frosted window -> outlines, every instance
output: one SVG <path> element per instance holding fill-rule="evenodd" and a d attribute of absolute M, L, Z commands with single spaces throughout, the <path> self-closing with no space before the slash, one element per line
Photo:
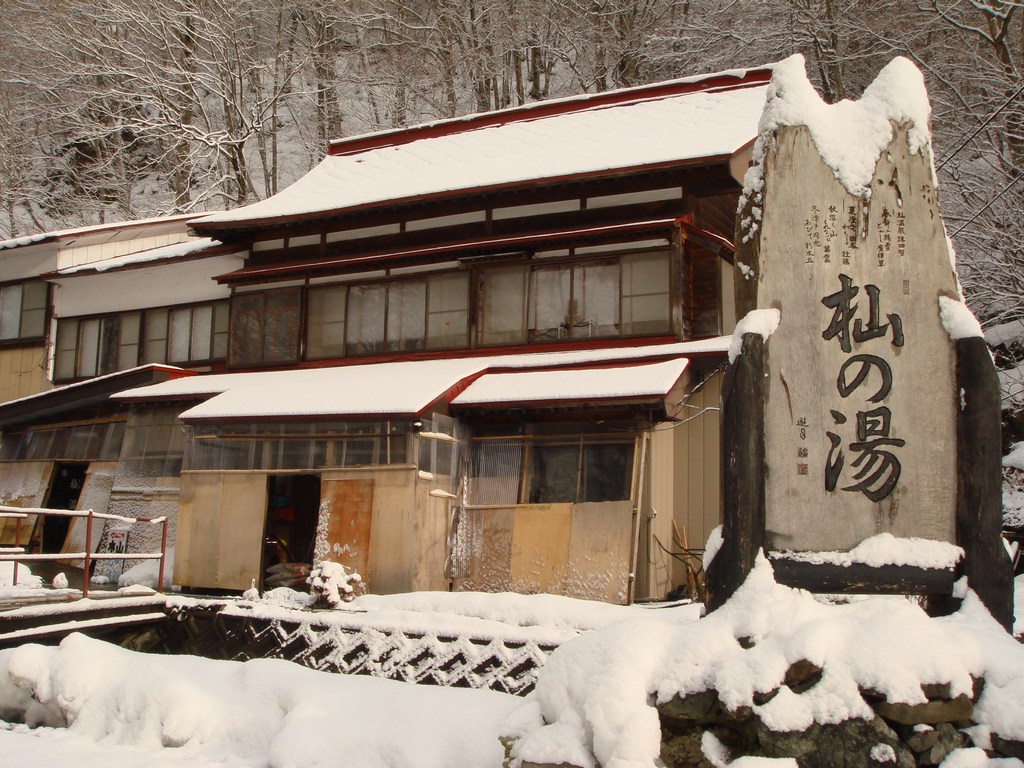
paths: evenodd
<path fill-rule="evenodd" d="M 5 340 L 18 338 L 21 315 L 22 290 L 20 285 L 4 286 L 0 291 L 0 339 Z"/>
<path fill-rule="evenodd" d="M 119 350 L 117 368 L 122 371 L 138 365 L 140 313 L 128 313 L 120 316 Z"/>
<path fill-rule="evenodd" d="M 484 345 L 525 342 L 526 296 L 526 269 L 519 267 L 508 269 L 500 269 L 485 273 L 483 283 L 483 311 L 481 341 Z"/>
<path fill-rule="evenodd" d="M 211 352 L 213 317 L 213 307 L 209 305 L 195 307 L 192 309 L 191 348 L 189 360 L 206 360 L 212 357 Z"/>
<path fill-rule="evenodd" d="M 21 338 L 43 337 L 45 331 L 47 312 L 47 287 L 45 283 L 26 283 L 22 287 L 22 295 L 21 324 L 19 334 Z"/>
<path fill-rule="evenodd" d="M 215 359 L 226 359 L 228 344 L 229 314 L 229 306 L 227 302 L 219 302 L 214 305 L 212 352 L 211 357 Z"/>
<path fill-rule="evenodd" d="M 328 287 L 311 289 L 309 293 L 307 356 L 312 359 L 344 356 L 346 291 L 346 286 L 330 286 Z"/>
<path fill-rule="evenodd" d="M 570 336 L 577 337 L 604 336 L 617 334 L 619 327 L 619 266 L 616 262 L 611 264 L 593 265 L 575 268 L 573 275 L 573 296 L 570 302 Z"/>
<path fill-rule="evenodd" d="M 72 379 L 75 375 L 77 340 L 78 342 L 78 328 L 79 324 L 77 320 L 63 320 L 58 323 L 56 342 L 54 376 L 55 381 Z"/>
<path fill-rule="evenodd" d="M 431 349 L 461 347 L 467 345 L 468 317 L 468 275 L 464 273 L 456 273 L 429 278 L 428 284 L 427 347 Z"/>
<path fill-rule="evenodd" d="M 348 341 L 347 350 L 348 354 L 363 354 L 383 351 L 385 322 L 386 290 L 384 286 L 355 286 L 350 289 L 348 303 Z"/>
<path fill-rule="evenodd" d="M 183 362 L 189 360 L 190 323 L 191 315 L 191 309 L 178 309 L 172 311 L 170 315 L 170 328 L 169 357 L 172 362 Z"/>
<path fill-rule="evenodd" d="M 571 273 L 568 267 L 554 267 L 533 270 L 530 288 L 531 298 L 529 322 L 531 340 L 554 340 L 567 336 L 571 318 Z"/>
<path fill-rule="evenodd" d="M 79 360 L 76 375 L 80 377 L 96 376 L 97 371 L 97 360 L 99 344 L 100 319 L 89 319 L 80 323 L 79 332 Z"/>
<path fill-rule="evenodd" d="M 387 330 L 388 351 L 408 351 L 422 349 L 424 345 L 425 327 L 426 283 L 417 281 L 389 285 L 388 293 Z"/>
<path fill-rule="evenodd" d="M 622 334 L 662 333 L 670 330 L 669 275 L 669 256 L 667 252 L 634 255 L 623 259 L 622 266 Z"/>
<path fill-rule="evenodd" d="M 167 359 L 167 341 L 168 309 L 147 311 L 145 315 L 145 338 L 143 352 L 143 362 L 150 363 L 164 363 Z"/>

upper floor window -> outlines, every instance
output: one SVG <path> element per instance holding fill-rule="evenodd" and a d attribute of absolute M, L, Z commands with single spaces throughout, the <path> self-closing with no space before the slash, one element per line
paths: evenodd
<path fill-rule="evenodd" d="M 144 310 L 92 317 L 66 318 L 58 321 L 55 350 L 54 381 L 62 381 L 108 374 L 146 363 L 192 364 L 225 359 L 227 348 L 228 305 L 226 301 L 179 307 Z"/>
<path fill-rule="evenodd" d="M 41 339 L 45 334 L 47 315 L 48 285 L 44 282 L 27 282 L 0 287 L 0 341 L 10 341 L 22 339 Z"/>
<path fill-rule="evenodd" d="M 308 302 L 307 357 L 311 359 L 400 351 L 465 347 L 468 342 L 468 275 L 464 273 L 446 273 L 422 279 L 360 285 L 333 285 L 310 288 Z"/>
<path fill-rule="evenodd" d="M 232 296 L 230 326 L 230 362 L 234 365 L 251 365 L 265 363 L 284 363 L 298 361 L 301 320 L 302 290 L 299 286 L 269 291 L 238 294 Z"/>
<path fill-rule="evenodd" d="M 485 272 L 483 278 L 483 298 L 480 342 L 485 345 L 646 334 L 670 332 L 671 327 L 669 257 L 667 251 L 627 255 L 614 259 L 581 263 L 505 267 Z"/>
<path fill-rule="evenodd" d="M 476 344 L 482 346 L 671 333 L 671 324 L 669 250 L 605 256 L 585 262 L 524 264 L 482 268 L 479 309 L 470 309 L 470 271 L 456 271 L 377 282 L 326 284 L 237 293 L 231 299 L 230 363 L 239 367 L 358 356 L 470 347 L 470 318 L 477 318 Z"/>

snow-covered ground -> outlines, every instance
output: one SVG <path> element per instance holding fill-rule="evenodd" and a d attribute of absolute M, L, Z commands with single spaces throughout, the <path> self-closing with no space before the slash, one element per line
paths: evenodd
<path fill-rule="evenodd" d="M 212 661 L 192 656 L 151 656 L 134 653 L 78 634 L 68 637 L 58 649 L 27 645 L 0 656 L 0 709 L 10 718 L 18 709 L 28 724 L 44 726 L 31 731 L 20 725 L 0 733 L 4 764 L 18 767 L 63 765 L 63 756 L 74 755 L 65 763 L 79 766 L 208 765 L 312 768 L 319 766 L 475 768 L 500 765 L 503 753 L 498 737 L 501 725 L 522 701 L 512 696 L 488 691 L 419 686 L 367 677 L 333 675 L 312 671 L 284 660 L 262 660 L 244 663 Z M 28 699 L 26 688 L 42 703 Z"/>
<path fill-rule="evenodd" d="M 875 597 L 841 607 L 814 602 L 807 594 L 776 585 L 763 568 L 736 606 L 695 622 L 693 608 L 665 610 L 621 608 L 545 596 L 449 595 L 368 596 L 356 610 L 407 621 L 407 614 L 451 615 L 520 627 L 557 621 L 583 635 L 556 650 L 533 696 L 525 699 L 495 692 L 420 686 L 366 677 L 318 673 L 285 661 L 222 662 L 186 656 L 154 656 L 135 653 L 77 634 L 57 648 L 26 645 L 0 656 L 0 735 L 2 764 L 30 768 L 72 763 L 80 768 L 163 766 L 282 768 L 460 768 L 500 768 L 503 754 L 499 735 L 520 733 L 531 755 L 565 759 L 596 747 L 635 761 L 622 764 L 655 767 L 657 720 L 647 695 L 685 689 L 691 674 L 702 668 L 735 695 L 737 703 L 785 665 L 792 654 L 828 658 L 831 672 L 819 697 L 801 696 L 801 705 L 829 707 L 836 717 L 856 715 L 855 681 L 867 674 L 883 674 L 904 699 L 922 683 L 941 676 L 970 688 L 969 673 L 995 670 L 1000 680 L 977 709 L 1005 732 L 1024 736 L 1024 648 L 1000 631 L 974 600 L 961 614 L 947 619 L 928 619 L 911 602 Z M 812 714 L 786 698 L 775 697 L 776 715 L 791 725 Z M 960 750 L 955 760 L 1001 768 L 1024 765 L 1016 760 L 988 761 L 979 750 Z M 735 632 L 760 639 L 757 659 L 734 642 Z M 1024 629 L 1024 577 L 1017 577 L 1017 629 Z M 724 631 L 733 642 L 716 637 Z"/>

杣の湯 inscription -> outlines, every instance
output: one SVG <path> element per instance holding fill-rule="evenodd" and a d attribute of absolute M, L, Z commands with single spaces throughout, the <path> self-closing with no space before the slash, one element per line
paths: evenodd
<path fill-rule="evenodd" d="M 771 550 L 847 550 L 879 532 L 951 541 L 955 538 L 955 413 L 953 348 L 938 316 L 938 296 L 958 296 L 941 223 L 928 156 L 908 152 L 906 133 L 899 129 L 879 160 L 869 197 L 853 196 L 822 161 L 806 128 L 784 127 L 777 132 L 776 151 L 765 160 L 762 221 L 756 252 L 739 261 L 758 261 L 756 286 L 742 286 L 738 299 L 740 315 L 752 309 L 779 309 L 780 324 L 766 346 L 765 443 L 766 542 Z M 798 175 L 778 171 L 775 161 L 800 170 Z"/>

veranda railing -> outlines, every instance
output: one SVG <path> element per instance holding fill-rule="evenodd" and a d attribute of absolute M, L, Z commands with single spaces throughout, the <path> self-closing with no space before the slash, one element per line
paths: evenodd
<path fill-rule="evenodd" d="M 25 508 L 0 505 L 0 519 L 12 519 L 16 521 L 14 547 L 0 547 L 0 562 L 13 562 L 12 585 L 17 585 L 18 563 L 37 561 L 83 560 L 83 598 L 89 597 L 90 569 L 93 560 L 145 560 L 160 559 L 157 590 L 163 590 L 167 542 L 167 518 L 133 518 L 105 513 L 97 513 L 92 510 L 67 510 L 43 508 Z M 86 519 L 86 552 L 42 553 L 28 553 L 21 543 L 23 521 L 30 516 L 60 516 Z M 109 520 L 131 525 L 142 523 L 162 526 L 160 552 L 144 553 L 131 552 L 95 553 L 88 551 L 92 538 L 94 520 Z"/>

